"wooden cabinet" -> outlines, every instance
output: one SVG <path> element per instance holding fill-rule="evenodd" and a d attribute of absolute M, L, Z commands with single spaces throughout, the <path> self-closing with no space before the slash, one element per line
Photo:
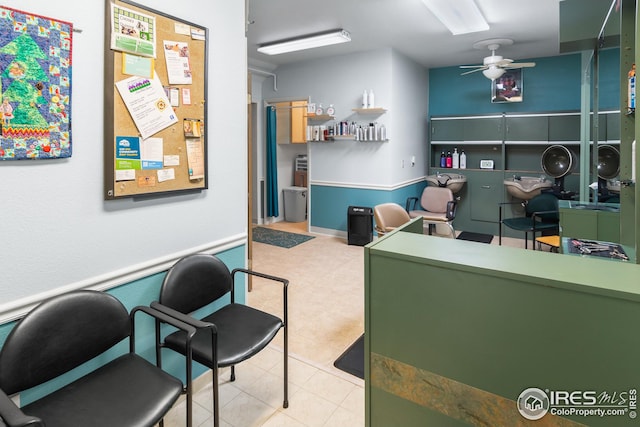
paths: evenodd
<path fill-rule="evenodd" d="M 306 111 L 307 101 L 293 101 L 289 102 L 280 102 L 275 104 L 276 110 L 276 131 L 278 144 L 306 143 L 307 116 Z"/>

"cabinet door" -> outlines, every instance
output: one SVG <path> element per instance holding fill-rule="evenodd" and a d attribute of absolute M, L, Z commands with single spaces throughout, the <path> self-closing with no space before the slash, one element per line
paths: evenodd
<path fill-rule="evenodd" d="M 291 141 L 290 129 L 291 127 L 291 102 L 281 102 L 275 104 L 276 112 L 276 138 L 278 144 L 289 144 Z"/>
<path fill-rule="evenodd" d="M 498 222 L 498 218 L 499 204 L 502 200 L 503 190 L 503 174 L 500 172 L 479 172 L 473 175 L 473 179 L 467 181 L 468 189 L 468 196 L 470 200 L 470 217 L 472 220 L 493 222 Z"/>
<path fill-rule="evenodd" d="M 484 118 L 470 119 L 464 119 L 464 141 L 503 141 L 502 126 L 502 117 L 482 117 Z"/>
<path fill-rule="evenodd" d="M 531 117 L 522 116 L 512 117 L 506 116 L 506 141 L 548 141 L 549 134 L 548 131 L 548 116 L 529 116 Z"/>
<path fill-rule="evenodd" d="M 606 117 L 606 138 L 599 138 L 599 142 L 605 140 L 611 142 L 616 142 L 620 141 L 620 130 L 621 126 L 620 117 L 620 113 L 610 113 L 601 115 Z M 601 122 L 603 121 L 601 118 Z"/>
<path fill-rule="evenodd" d="M 463 141 L 464 137 L 464 120 L 460 119 L 442 120 L 435 120 L 431 119 L 431 141 Z"/>
<path fill-rule="evenodd" d="M 564 115 L 562 116 L 550 116 L 548 119 L 548 138 L 550 142 L 580 142 L 580 124 L 581 120 L 580 115 Z"/>
<path fill-rule="evenodd" d="M 306 138 L 307 118 L 306 111 L 307 101 L 295 101 L 291 103 L 291 143 L 306 143 Z"/>

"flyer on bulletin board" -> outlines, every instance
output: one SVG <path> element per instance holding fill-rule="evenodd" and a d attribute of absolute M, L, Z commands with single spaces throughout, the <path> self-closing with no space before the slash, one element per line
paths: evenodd
<path fill-rule="evenodd" d="M 115 83 L 118 90 L 134 122 L 143 139 L 147 138 L 177 122 L 178 120 L 164 89 L 156 73 L 152 79 L 144 77 L 133 76 Z"/>

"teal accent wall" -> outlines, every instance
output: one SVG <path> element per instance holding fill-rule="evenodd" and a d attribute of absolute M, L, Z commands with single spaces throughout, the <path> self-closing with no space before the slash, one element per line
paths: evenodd
<path fill-rule="evenodd" d="M 378 204 L 392 202 L 397 203 L 404 207 L 408 197 L 419 197 L 427 182 L 423 181 L 392 190 L 386 190 L 340 187 L 317 185 L 311 185 L 311 226 L 342 231 L 347 231 L 347 214 L 349 206 L 373 207 Z"/>
<path fill-rule="evenodd" d="M 21 393 L 21 405 L 28 404 L 50 393 L 71 382 L 101 365 L 128 351 L 129 342 L 125 340 L 102 355 L 74 370 L 47 383 Z M 141 305 L 147 306 L 153 301 L 158 300 L 160 288 L 166 272 L 161 272 L 106 291 L 120 300 L 129 311 L 135 307 Z M 147 315 L 139 312 L 136 318 L 136 352 L 155 364 L 155 333 L 153 320 Z M 185 382 L 185 359 L 176 353 L 165 349 L 162 354 L 163 369 Z M 230 269 L 245 266 L 246 250 L 245 245 L 216 254 Z M 245 277 L 238 275 L 235 289 L 237 302 L 246 303 L 245 282 Z M 11 322 L 0 326 L 0 343 L 3 344 L 11 330 L 17 322 Z M 200 310 L 196 316 L 228 304 L 229 298 L 224 301 L 218 301 Z M 197 377 L 209 370 L 204 366 L 194 362 L 193 377 Z"/>
<path fill-rule="evenodd" d="M 517 60 L 517 62 L 536 62 L 536 67 L 523 69 L 523 103 L 490 103 L 491 82 L 480 72 L 462 76 L 458 66 L 431 69 L 429 75 L 429 112 L 430 116 L 492 114 L 504 112 L 542 112 L 580 110 L 581 88 L 581 54 L 569 54 L 560 56 Z M 619 89 L 619 48 L 600 51 L 599 95 L 600 99 L 599 106 L 600 110 L 619 109 L 620 96 Z"/>

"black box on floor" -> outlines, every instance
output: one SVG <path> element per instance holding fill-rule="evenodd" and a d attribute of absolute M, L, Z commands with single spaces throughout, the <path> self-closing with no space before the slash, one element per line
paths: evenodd
<path fill-rule="evenodd" d="M 369 243 L 373 240 L 373 209 L 369 207 L 348 206 L 348 245 L 354 245 L 363 246 Z"/>

